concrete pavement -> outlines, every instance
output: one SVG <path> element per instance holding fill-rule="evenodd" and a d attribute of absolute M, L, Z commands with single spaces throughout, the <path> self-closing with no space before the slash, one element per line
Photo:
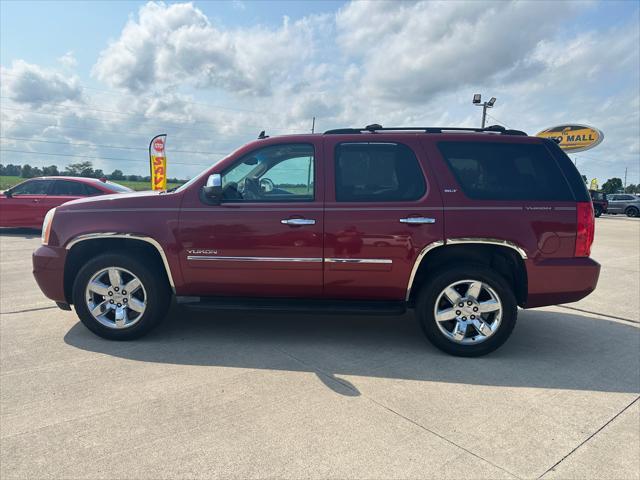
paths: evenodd
<path fill-rule="evenodd" d="M 638 300 L 640 267 L 640 220 L 605 217 L 598 219 L 593 257 L 604 265 L 600 284 L 595 294 L 576 304 L 524 311 L 509 342 L 494 354 L 476 360 L 446 356 L 425 342 L 412 316 L 395 317 L 327 316 L 239 313 L 187 314 L 175 308 L 160 328 L 138 342 L 110 343 L 95 336 L 78 323 L 74 313 L 60 311 L 39 293 L 30 273 L 30 253 L 40 240 L 30 232 L 0 232 L 0 478 L 425 478 L 640 478 L 640 325 Z"/>

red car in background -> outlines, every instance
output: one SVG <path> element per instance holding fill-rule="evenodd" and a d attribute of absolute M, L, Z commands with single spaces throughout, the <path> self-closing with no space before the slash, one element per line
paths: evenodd
<path fill-rule="evenodd" d="M 104 180 L 89 178 L 56 176 L 58 177 L 40 177 L 27 180 L 5 191 L 0 197 L 0 227 L 16 227 L 41 228 L 45 216 L 47 211 L 69 201 L 81 198 L 133 191 L 127 187 Z"/>

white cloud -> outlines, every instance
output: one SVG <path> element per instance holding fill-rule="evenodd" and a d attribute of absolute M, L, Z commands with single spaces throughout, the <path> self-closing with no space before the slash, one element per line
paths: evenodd
<path fill-rule="evenodd" d="M 576 22 L 573 14 L 578 4 L 570 2 L 357 2 L 348 4 L 332 15 L 308 16 L 295 21 L 285 19 L 279 25 L 232 28 L 212 20 L 192 4 L 147 3 L 127 23 L 114 41 L 103 49 L 93 68 L 93 77 L 117 92 L 81 91 L 77 78 L 23 62 L 14 62 L 2 84 L 3 93 L 23 108 L 32 107 L 33 113 L 3 113 L 3 134 L 19 137 L 38 137 L 108 145 L 145 146 L 155 133 L 169 133 L 170 176 L 191 176 L 220 155 L 182 153 L 173 155 L 170 150 L 229 152 L 266 129 L 268 134 L 309 131 L 312 117 L 317 116 L 316 130 L 370 124 L 479 126 L 480 109 L 471 106 L 472 93 L 499 97 L 488 123 L 503 123 L 533 134 L 556 123 L 573 122 L 589 123 L 605 131 L 605 143 L 579 157 L 578 166 L 589 178 L 619 176 L 628 164 L 631 180 L 638 182 L 640 123 L 640 86 L 639 25 L 633 18 L 607 22 L 608 27 Z M 96 160 L 96 166 L 107 171 L 119 168 L 131 173 L 146 173 L 145 152 L 33 144 L 32 149 L 136 159 L 134 163 Z M 61 62 L 68 71 L 74 69 L 71 55 Z M 50 104 L 64 102 L 71 106 L 61 109 Z M 207 103 L 230 105 L 226 110 Z M 195 164 L 180 167 L 170 161 Z M 28 126 L 23 121 L 48 124 Z M 98 112 L 91 108 L 125 113 Z M 46 111 L 51 117 L 37 116 Z"/>
<path fill-rule="evenodd" d="M 62 56 L 58 58 L 58 62 L 64 67 L 71 69 L 77 67 L 77 60 L 74 55 L 73 51 L 68 51 Z"/>
<path fill-rule="evenodd" d="M 207 17 L 191 3 L 168 5 L 150 2 L 140 8 L 138 18 L 129 20 L 118 39 L 103 50 L 93 70 L 94 77 L 112 86 L 125 88 L 131 91 L 141 91 L 157 85 L 175 85 L 185 82 L 201 87 L 218 87 L 237 94 L 267 95 L 272 92 L 273 87 L 286 80 L 297 65 L 302 65 L 307 56 L 312 31 L 310 25 L 304 20 L 292 22 L 285 18 L 281 26 L 275 29 L 260 27 L 232 30 L 224 30 L 211 24 Z"/>
<path fill-rule="evenodd" d="M 37 107 L 48 103 L 69 101 L 81 101 L 82 93 L 77 76 L 69 77 L 60 73 L 31 64 L 21 60 L 13 62 L 11 68 L 2 68 L 2 75 L 4 79 L 2 86 L 3 95 L 18 103 L 31 105 Z"/>
<path fill-rule="evenodd" d="M 555 2 L 552 16 L 542 2 L 421 2 L 396 4 L 389 2 L 352 2 L 337 14 L 338 41 L 346 53 L 362 63 L 361 82 L 369 95 L 399 102 L 427 102 L 437 94 L 473 84 L 487 82 L 500 73 L 513 67 L 533 51 L 538 43 L 554 32 L 572 6 L 569 2 Z"/>

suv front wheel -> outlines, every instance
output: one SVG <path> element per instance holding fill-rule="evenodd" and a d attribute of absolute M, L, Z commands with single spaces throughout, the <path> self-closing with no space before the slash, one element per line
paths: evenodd
<path fill-rule="evenodd" d="M 83 324 L 93 332 L 101 337 L 113 340 L 128 340 L 138 338 L 145 334 L 163 319 L 168 309 L 171 293 L 162 271 L 154 267 L 154 262 L 147 258 L 139 259 L 125 253 L 115 252 L 101 255 L 87 262 L 77 275 L 73 288 L 73 300 L 76 312 Z"/>
<path fill-rule="evenodd" d="M 515 325 L 517 314 L 517 304 L 512 289 L 502 276 L 483 266 L 459 266 L 437 272 L 429 279 L 420 292 L 417 302 L 416 312 L 421 326 L 427 338 L 438 348 L 449 354 L 471 357 L 484 355 L 493 351 L 502 345 L 510 335 Z"/>

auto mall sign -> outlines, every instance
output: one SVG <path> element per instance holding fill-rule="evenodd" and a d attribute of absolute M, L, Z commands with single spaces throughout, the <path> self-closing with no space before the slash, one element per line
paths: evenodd
<path fill-rule="evenodd" d="M 564 124 L 555 127 L 549 128 L 538 133 L 536 137 L 548 138 L 556 140 L 561 148 L 568 153 L 573 153 L 585 151 L 593 148 L 601 143 L 604 138 L 604 134 L 600 130 L 590 126 L 578 124 Z"/>

